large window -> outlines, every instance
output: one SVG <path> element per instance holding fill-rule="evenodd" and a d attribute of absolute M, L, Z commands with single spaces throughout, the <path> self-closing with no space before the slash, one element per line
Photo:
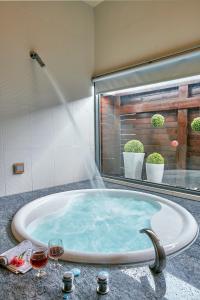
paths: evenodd
<path fill-rule="evenodd" d="M 140 76 L 137 85 L 132 84 L 130 79 L 132 75 L 136 76 L 135 73 L 129 75 L 129 86 L 126 87 L 127 80 L 123 81 L 123 73 L 117 79 L 117 85 L 121 85 L 119 89 L 111 89 L 110 84 L 114 86 L 112 77 L 97 86 L 98 119 L 98 141 L 97 150 L 101 172 L 103 175 L 130 180 L 163 185 L 170 187 L 172 186 L 198 192 L 200 189 L 200 77 L 197 73 L 192 76 L 186 76 L 188 65 L 185 69 L 182 65 L 185 61 L 180 64 L 181 68 L 180 75 L 185 77 L 178 76 L 178 70 L 176 74 L 177 79 L 172 76 L 173 80 L 165 80 L 162 75 L 162 68 L 157 69 L 155 74 L 155 68 L 153 75 L 154 83 L 150 82 L 151 70 L 143 68 Z M 169 77 L 171 70 L 168 68 L 167 76 Z M 159 81 L 159 71 L 161 75 L 160 77 L 164 81 Z M 187 63 L 191 61 L 192 56 L 188 59 Z M 166 73 L 166 60 L 165 63 L 165 75 Z M 199 65 L 199 75 L 200 73 L 200 63 Z M 101 92 L 104 87 L 105 91 Z M 193 72 L 197 72 L 196 68 Z"/>

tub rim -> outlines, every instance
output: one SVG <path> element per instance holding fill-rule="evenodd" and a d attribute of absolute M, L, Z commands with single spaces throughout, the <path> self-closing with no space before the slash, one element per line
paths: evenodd
<path fill-rule="evenodd" d="M 162 205 L 166 205 L 174 210 L 185 220 L 186 224 L 185 228 L 182 228 L 180 237 L 172 243 L 165 244 L 163 245 L 167 256 L 174 256 L 188 248 L 196 239 L 198 235 L 199 229 L 196 221 L 192 214 L 180 205 L 172 201 L 162 197 L 148 193 L 141 192 L 123 189 L 102 189 L 100 190 L 110 193 L 122 194 L 120 193 L 133 194 L 148 197 L 152 200 L 157 201 Z M 93 253 L 73 251 L 66 250 L 60 259 L 72 262 L 95 264 L 143 264 L 154 260 L 155 254 L 153 247 L 147 249 L 129 252 L 111 253 Z M 26 204 L 16 212 L 11 224 L 11 229 L 14 236 L 19 242 L 25 239 L 31 240 L 33 244 L 41 246 L 46 246 L 46 244 L 34 239 L 27 233 L 26 228 L 28 220 L 27 219 L 30 215 L 32 209 L 39 207 L 43 204 L 43 205 L 56 197 L 68 196 L 81 193 L 96 193 L 100 189 L 81 189 L 79 190 L 73 190 L 47 195 L 36 199 Z M 152 222 L 153 219 L 163 208 L 159 212 L 154 215 L 151 221 L 151 227 L 156 233 L 156 222 Z M 161 218 L 163 217 L 161 213 Z"/>

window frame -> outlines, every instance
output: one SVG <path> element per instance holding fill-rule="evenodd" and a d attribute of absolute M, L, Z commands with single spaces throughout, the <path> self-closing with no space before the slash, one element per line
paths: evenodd
<path fill-rule="evenodd" d="M 101 176 L 106 181 L 115 183 L 124 185 L 128 187 L 133 187 L 143 190 L 147 189 L 149 191 L 155 192 L 187 198 L 193 200 L 200 200 L 200 191 L 193 190 L 185 188 L 167 185 L 167 184 L 154 183 L 142 180 L 130 179 L 124 177 L 107 175 L 102 173 L 101 162 L 101 135 L 100 116 L 101 118 L 100 111 L 100 94 L 96 94 L 95 87 L 95 82 L 93 82 L 94 88 L 94 119 L 95 125 L 94 123 L 95 129 L 95 161 L 98 168 Z"/>

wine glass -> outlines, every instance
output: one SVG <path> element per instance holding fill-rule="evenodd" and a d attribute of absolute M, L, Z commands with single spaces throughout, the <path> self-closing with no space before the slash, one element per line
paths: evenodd
<path fill-rule="evenodd" d="M 39 271 L 36 273 L 36 277 L 40 278 L 46 275 L 46 272 L 42 270 L 41 269 L 47 265 L 48 259 L 48 249 L 45 247 L 39 247 L 37 248 L 32 250 L 30 257 L 30 263 L 34 270 L 35 269 Z"/>
<path fill-rule="evenodd" d="M 53 268 L 56 269 L 57 269 L 62 266 L 58 263 L 58 260 L 62 255 L 64 253 L 64 249 L 62 239 L 51 239 L 50 241 L 49 239 L 48 245 L 49 253 L 49 257 L 55 261 L 54 265 L 53 263 Z"/>

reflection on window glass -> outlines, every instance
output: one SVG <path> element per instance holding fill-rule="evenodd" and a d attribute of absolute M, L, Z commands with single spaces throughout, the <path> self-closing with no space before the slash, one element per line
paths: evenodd
<path fill-rule="evenodd" d="M 187 82 L 179 80 L 176 84 L 172 82 L 155 84 L 151 86 L 112 92 L 99 95 L 100 101 L 101 165 L 101 170 L 104 175 L 119 177 L 125 177 L 131 179 L 143 180 L 195 190 L 200 190 L 200 79 L 193 77 L 193 79 Z"/>

